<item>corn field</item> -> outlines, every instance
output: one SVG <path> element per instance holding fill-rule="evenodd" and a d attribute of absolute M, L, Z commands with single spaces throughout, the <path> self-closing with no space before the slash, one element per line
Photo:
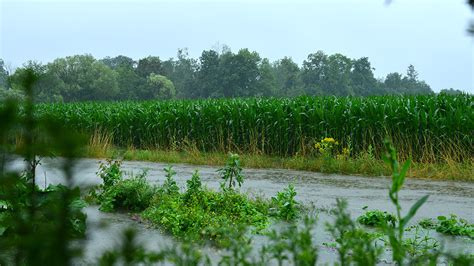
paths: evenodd
<path fill-rule="evenodd" d="M 315 151 L 311 145 L 325 137 L 332 137 L 339 141 L 341 147 L 349 147 L 353 157 L 372 149 L 374 156 L 380 157 L 383 149 L 383 138 L 390 137 L 403 158 L 410 156 L 417 161 L 436 161 L 448 159 L 459 161 L 472 159 L 474 152 L 474 95 L 437 95 L 435 96 L 382 96 L 362 98 L 354 97 L 324 97 L 221 99 L 135 102 L 93 102 L 61 104 L 42 104 L 37 107 L 37 115 L 47 115 L 59 120 L 73 130 L 79 130 L 89 134 L 108 134 L 115 145 L 125 147 L 168 149 L 177 149 L 188 146 L 207 152 L 225 152 L 230 151 L 256 153 L 281 156 L 308 155 Z"/>

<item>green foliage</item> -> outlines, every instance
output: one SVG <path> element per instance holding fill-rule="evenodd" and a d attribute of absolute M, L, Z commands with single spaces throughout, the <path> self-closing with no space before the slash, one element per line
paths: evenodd
<path fill-rule="evenodd" d="M 150 185 L 146 180 L 147 171 L 144 171 L 139 175 L 124 179 L 122 171 L 120 169 L 121 162 L 109 160 L 105 163 L 101 163 L 99 167 L 100 169 L 98 175 L 103 179 L 103 184 L 98 187 L 99 192 L 93 192 L 97 200 L 100 204 L 100 210 L 105 211 L 124 210 L 137 212 L 146 209 L 149 205 L 152 198 L 155 192 L 155 188 Z"/>
<path fill-rule="evenodd" d="M 176 92 L 175 88 L 173 84 L 169 79 L 164 76 L 152 73 L 146 78 L 146 84 L 140 97 L 142 99 L 172 99 L 176 97 Z"/>
<path fill-rule="evenodd" d="M 173 177 L 176 173 L 172 168 L 172 167 L 170 164 L 169 166 L 163 169 L 165 171 L 166 175 L 166 179 L 162 187 L 162 189 L 164 192 L 164 193 L 172 195 L 180 193 L 179 192 L 179 187 L 178 187 L 176 182 Z"/>
<path fill-rule="evenodd" d="M 460 236 L 466 236 L 474 239 L 474 224 L 469 224 L 466 219 L 458 218 L 455 214 L 451 214 L 450 217 L 442 216 L 438 216 L 436 221 L 430 218 L 421 219 L 418 224 L 425 229 L 434 229 L 438 232 L 449 235 Z"/>
<path fill-rule="evenodd" d="M 196 241 L 210 241 L 219 246 L 228 246 L 231 240 L 230 235 L 236 230 L 238 230 L 240 225 L 251 226 L 259 230 L 264 228 L 267 224 L 268 203 L 252 200 L 243 195 L 232 191 L 222 192 L 215 192 L 204 189 L 198 194 L 194 194 L 190 191 L 183 193 L 168 194 L 163 192 L 155 195 L 151 203 L 149 208 L 142 213 L 143 217 L 155 224 L 165 228 L 175 236 Z M 244 237 L 244 232 L 239 231 L 240 237 Z"/>
<path fill-rule="evenodd" d="M 438 241 L 430 236 L 429 232 L 421 230 L 422 226 L 416 226 L 416 225 L 411 228 L 407 228 L 406 231 L 411 230 L 409 231 L 415 230 L 414 235 L 411 237 L 404 239 L 403 245 L 409 255 L 413 257 L 423 257 L 425 258 L 431 256 L 437 257 L 437 249 L 440 245 Z"/>
<path fill-rule="evenodd" d="M 116 183 L 122 179 L 123 173 L 120 168 L 121 166 L 121 161 L 108 159 L 104 162 L 100 162 L 99 165 L 99 170 L 96 174 L 102 179 L 104 187 L 110 187 L 116 184 Z"/>
<path fill-rule="evenodd" d="M 224 183 L 221 183 L 221 188 L 225 190 L 226 189 L 233 190 L 236 186 L 236 182 L 240 188 L 244 180 L 244 178 L 242 174 L 241 175 L 242 168 L 240 165 L 240 159 L 238 155 L 236 154 L 230 154 L 225 166 L 217 171 L 220 173 L 222 179 L 224 179 Z"/>
<path fill-rule="evenodd" d="M 300 209 L 299 203 L 295 200 L 296 192 L 294 187 L 291 183 L 285 190 L 277 193 L 276 197 L 272 197 L 272 204 L 274 212 L 273 214 L 278 217 L 285 220 L 293 220 L 298 217 Z"/>
<path fill-rule="evenodd" d="M 45 231 L 53 230 L 59 226 L 58 221 L 50 221 L 50 217 L 56 215 L 59 210 L 57 204 L 62 198 L 65 193 L 69 194 L 70 200 L 68 208 L 68 235 L 73 238 L 82 238 L 85 236 L 86 224 L 86 215 L 81 211 L 87 205 L 80 197 L 80 192 L 79 188 L 75 188 L 71 189 L 62 185 L 50 185 L 45 189 L 41 189 L 36 186 L 32 192 L 26 176 L 21 176 L 14 184 L 10 183 L 13 180 L 4 180 L 0 184 L 0 191 L 2 192 L 0 214 L 0 236 L 8 236 L 17 237 L 20 229 L 16 225 L 15 219 L 25 215 L 28 210 L 33 207 L 38 209 L 35 215 L 35 220 L 30 220 L 32 226 L 37 229 L 45 224 L 49 224 L 49 228 L 40 228 Z M 35 199 L 35 204 L 30 201 L 30 193 L 34 195 Z"/>
<path fill-rule="evenodd" d="M 436 227 L 436 223 L 433 219 L 429 218 L 424 218 L 418 222 L 418 225 L 422 227 L 424 229 L 434 229 Z"/>
<path fill-rule="evenodd" d="M 82 210 L 86 205 L 80 198 L 80 190 L 72 186 L 72 171 L 75 160 L 80 154 L 81 147 L 84 143 L 84 138 L 74 132 L 67 131 L 61 124 L 57 123 L 46 117 L 40 118 L 36 117 L 33 91 L 35 82 L 40 78 L 33 68 L 28 68 L 23 71 L 22 77 L 18 84 L 24 92 L 25 98 L 21 104 L 13 101 L 0 102 L 0 159 L 0 224 L 0 265 L 69 265 L 82 249 L 81 245 L 73 245 L 72 241 L 85 237 L 86 217 Z M 36 168 L 41 160 L 39 156 L 44 154 L 60 154 L 63 158 L 63 162 L 59 168 L 64 176 L 63 185 L 50 186 L 41 190 L 36 183 Z M 19 136 L 23 137 L 23 143 L 16 152 L 15 158 L 24 158 L 26 165 L 24 173 L 7 171 L 7 167 L 11 162 L 13 152 L 10 145 L 11 136 Z"/>
<path fill-rule="evenodd" d="M 383 225 L 383 229 L 388 236 L 389 242 L 392 249 L 392 255 L 393 261 L 397 262 L 399 265 L 403 265 L 406 254 L 406 248 L 404 245 L 404 232 L 408 223 L 420 207 L 425 203 L 429 196 L 427 195 L 421 198 L 414 204 L 413 204 L 408 213 L 403 217 L 401 213 L 401 207 L 399 201 L 399 192 L 403 186 L 408 169 L 410 165 L 410 159 L 400 168 L 397 158 L 396 151 L 389 140 L 385 140 L 386 152 L 384 159 L 391 166 L 392 172 L 392 183 L 389 189 L 389 197 L 396 209 L 396 222 L 394 227 Z"/>
<path fill-rule="evenodd" d="M 385 211 L 375 210 L 371 210 L 362 215 L 357 218 L 357 221 L 361 224 L 369 226 L 378 227 L 382 227 L 385 225 L 395 226 L 395 224 L 397 220 L 395 216 Z"/>
<path fill-rule="evenodd" d="M 474 224 L 469 224 L 466 219 L 459 218 L 455 215 L 451 213 L 450 217 L 440 216 L 437 217 L 438 223 L 435 228 L 439 232 L 445 234 L 457 236 L 466 236 L 474 239 Z"/>
<path fill-rule="evenodd" d="M 382 249 L 376 246 L 375 242 L 379 235 L 369 233 L 357 227 L 355 222 L 351 218 L 349 213 L 347 210 L 347 201 L 339 199 L 336 200 L 336 208 L 333 214 L 335 215 L 335 219 L 333 223 L 326 223 L 327 230 L 335 240 L 340 264 L 343 265 L 350 265 L 354 263 L 358 265 L 376 265 L 378 258 L 382 253 Z"/>
<path fill-rule="evenodd" d="M 270 254 L 270 258 L 276 259 L 279 265 L 316 265 L 318 257 L 318 247 L 313 243 L 312 232 L 315 226 L 315 219 L 307 216 L 305 216 L 303 220 L 303 224 L 301 227 L 296 224 L 291 224 L 281 231 L 272 230 L 268 235 L 270 239 L 270 245 L 262 250 Z"/>
<path fill-rule="evenodd" d="M 474 96 L 466 95 L 451 96 L 446 95 L 434 96 L 393 96 L 360 98 L 302 97 L 290 99 L 263 99 L 259 98 L 239 99 L 223 99 L 136 102 L 48 104 L 40 105 L 36 109 L 38 115 L 52 117 L 72 130 L 93 134 L 98 129 L 110 135 L 117 146 L 126 147 L 172 149 L 176 148 L 176 143 L 191 143 L 201 151 L 207 152 L 237 150 L 247 153 L 257 152 L 270 155 L 289 156 L 306 152 L 313 141 L 329 136 L 339 141 L 341 147 L 346 147 L 350 138 L 351 144 L 351 155 L 355 158 L 371 149 L 372 156 L 380 159 L 384 149 L 384 139 L 388 134 L 399 152 L 405 158 L 411 155 L 416 161 L 443 161 L 447 158 L 458 161 L 469 161 L 474 153 L 474 139 L 472 133 L 474 118 L 471 105 Z"/>
<path fill-rule="evenodd" d="M 190 179 L 186 181 L 187 183 L 187 187 L 186 194 L 191 195 L 195 195 L 199 194 L 202 190 L 202 185 L 198 171 L 196 170 Z"/>

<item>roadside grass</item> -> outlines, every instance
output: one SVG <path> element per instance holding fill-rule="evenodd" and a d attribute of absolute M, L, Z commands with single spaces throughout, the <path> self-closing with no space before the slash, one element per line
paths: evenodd
<path fill-rule="evenodd" d="M 340 158 L 328 158 L 313 156 L 303 156 L 281 157 L 258 154 L 240 154 L 240 159 L 242 167 L 251 168 L 273 168 L 299 170 L 318 172 L 353 175 L 376 176 L 389 176 L 391 173 L 391 169 L 383 160 L 374 158 L 368 155 L 364 154 L 355 158 L 350 157 Z M 93 158 L 119 158 L 124 160 L 160 162 L 167 163 L 184 163 L 196 165 L 207 165 L 220 166 L 224 165 L 228 157 L 228 154 L 217 152 L 201 152 L 195 149 L 183 150 L 178 150 L 136 149 L 132 147 L 125 148 L 119 148 L 107 145 L 105 149 L 101 149 L 98 147 L 88 148 L 86 155 Z M 474 160 L 463 162 L 457 162 L 447 159 L 445 163 L 428 163 L 412 162 L 410 168 L 407 173 L 407 177 L 440 180 L 474 181 Z"/>

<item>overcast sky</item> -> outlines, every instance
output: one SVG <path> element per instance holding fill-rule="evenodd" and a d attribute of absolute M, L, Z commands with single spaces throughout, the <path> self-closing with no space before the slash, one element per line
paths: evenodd
<path fill-rule="evenodd" d="M 125 55 L 136 59 L 154 54 L 165 60 L 176 55 L 177 49 L 187 47 L 190 55 L 197 58 L 204 49 L 210 49 L 219 44 L 227 44 L 235 52 L 242 48 L 248 48 L 273 61 L 288 55 L 300 64 L 311 53 L 321 50 L 329 54 L 341 53 L 352 58 L 369 57 L 377 77 L 383 77 L 390 72 L 405 72 L 408 65 L 413 64 L 422 78 L 436 91 L 451 87 L 474 93 L 474 37 L 467 34 L 466 29 L 472 14 L 465 0 L 394 0 L 387 6 L 384 0 L 336 0 L 290 1 L 267 0 L 209 1 L 184 0 L 178 1 L 151 0 L 147 1 L 78 0 L 72 1 L 37 1 L 0 0 L 0 55 L 10 68 L 18 67 L 28 60 L 37 60 L 45 63 L 64 56 L 89 53 L 98 58 L 108 56 Z"/>

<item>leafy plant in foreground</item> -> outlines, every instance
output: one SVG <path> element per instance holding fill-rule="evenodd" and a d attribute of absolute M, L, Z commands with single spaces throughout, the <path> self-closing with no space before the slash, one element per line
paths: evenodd
<path fill-rule="evenodd" d="M 396 208 L 396 216 L 397 220 L 394 227 L 383 225 L 384 232 L 387 234 L 392 251 L 392 255 L 393 261 L 397 262 L 399 265 L 403 265 L 406 254 L 406 249 L 404 245 L 404 232 L 408 223 L 420 207 L 425 203 L 429 196 L 427 195 L 421 198 L 413 205 L 405 216 L 402 216 L 401 211 L 401 206 L 399 200 L 399 193 L 404 183 L 406 174 L 410 165 L 410 160 L 406 161 L 404 165 L 400 168 L 397 158 L 396 150 L 388 140 L 385 140 L 385 144 L 387 152 L 384 157 L 385 161 L 390 164 L 392 171 L 392 183 L 389 189 L 389 195 L 390 199 Z"/>
<path fill-rule="evenodd" d="M 76 159 L 81 153 L 81 149 L 85 142 L 83 136 L 65 129 L 61 123 L 57 123 L 48 116 L 38 118 L 33 97 L 33 88 L 38 76 L 32 69 L 26 69 L 22 82 L 26 97 L 23 103 L 10 102 L 0 102 L 0 109 L 0 218 L 0 265 L 68 265 L 72 264 L 73 259 L 78 257 L 82 249 L 82 245 L 73 245 L 72 240 L 84 238 L 86 216 L 82 211 L 85 205 L 80 199 L 80 191 L 72 185 L 73 169 Z M 45 189 L 41 189 L 37 186 L 35 171 L 39 161 L 38 156 L 49 155 L 60 154 L 64 159 L 59 167 L 64 177 L 62 185 L 50 186 Z M 14 159 L 24 158 L 27 165 L 24 173 L 5 170 Z M 19 136 L 23 137 L 22 144 L 14 151 L 10 147 L 12 136 Z"/>
<path fill-rule="evenodd" d="M 273 229 L 268 235 L 270 239 L 270 243 L 264 250 L 270 254 L 270 259 L 276 259 L 279 266 L 280 265 L 306 265 L 304 266 L 316 265 L 318 258 L 318 247 L 313 243 L 312 234 L 316 222 L 314 218 L 305 216 L 303 220 L 303 225 L 299 227 L 297 223 L 291 224 L 283 230 L 279 232 Z"/>
<path fill-rule="evenodd" d="M 335 215 L 335 219 L 333 223 L 326 223 L 327 230 L 335 240 L 336 244 L 336 248 L 339 256 L 339 261 L 341 265 L 351 265 L 351 263 L 355 263 L 358 265 L 376 265 L 379 256 L 382 252 L 382 248 L 376 246 L 375 242 L 379 235 L 369 233 L 357 227 L 356 223 L 352 219 L 347 209 L 347 201 L 340 199 L 336 199 L 336 210 L 332 213 Z"/>

